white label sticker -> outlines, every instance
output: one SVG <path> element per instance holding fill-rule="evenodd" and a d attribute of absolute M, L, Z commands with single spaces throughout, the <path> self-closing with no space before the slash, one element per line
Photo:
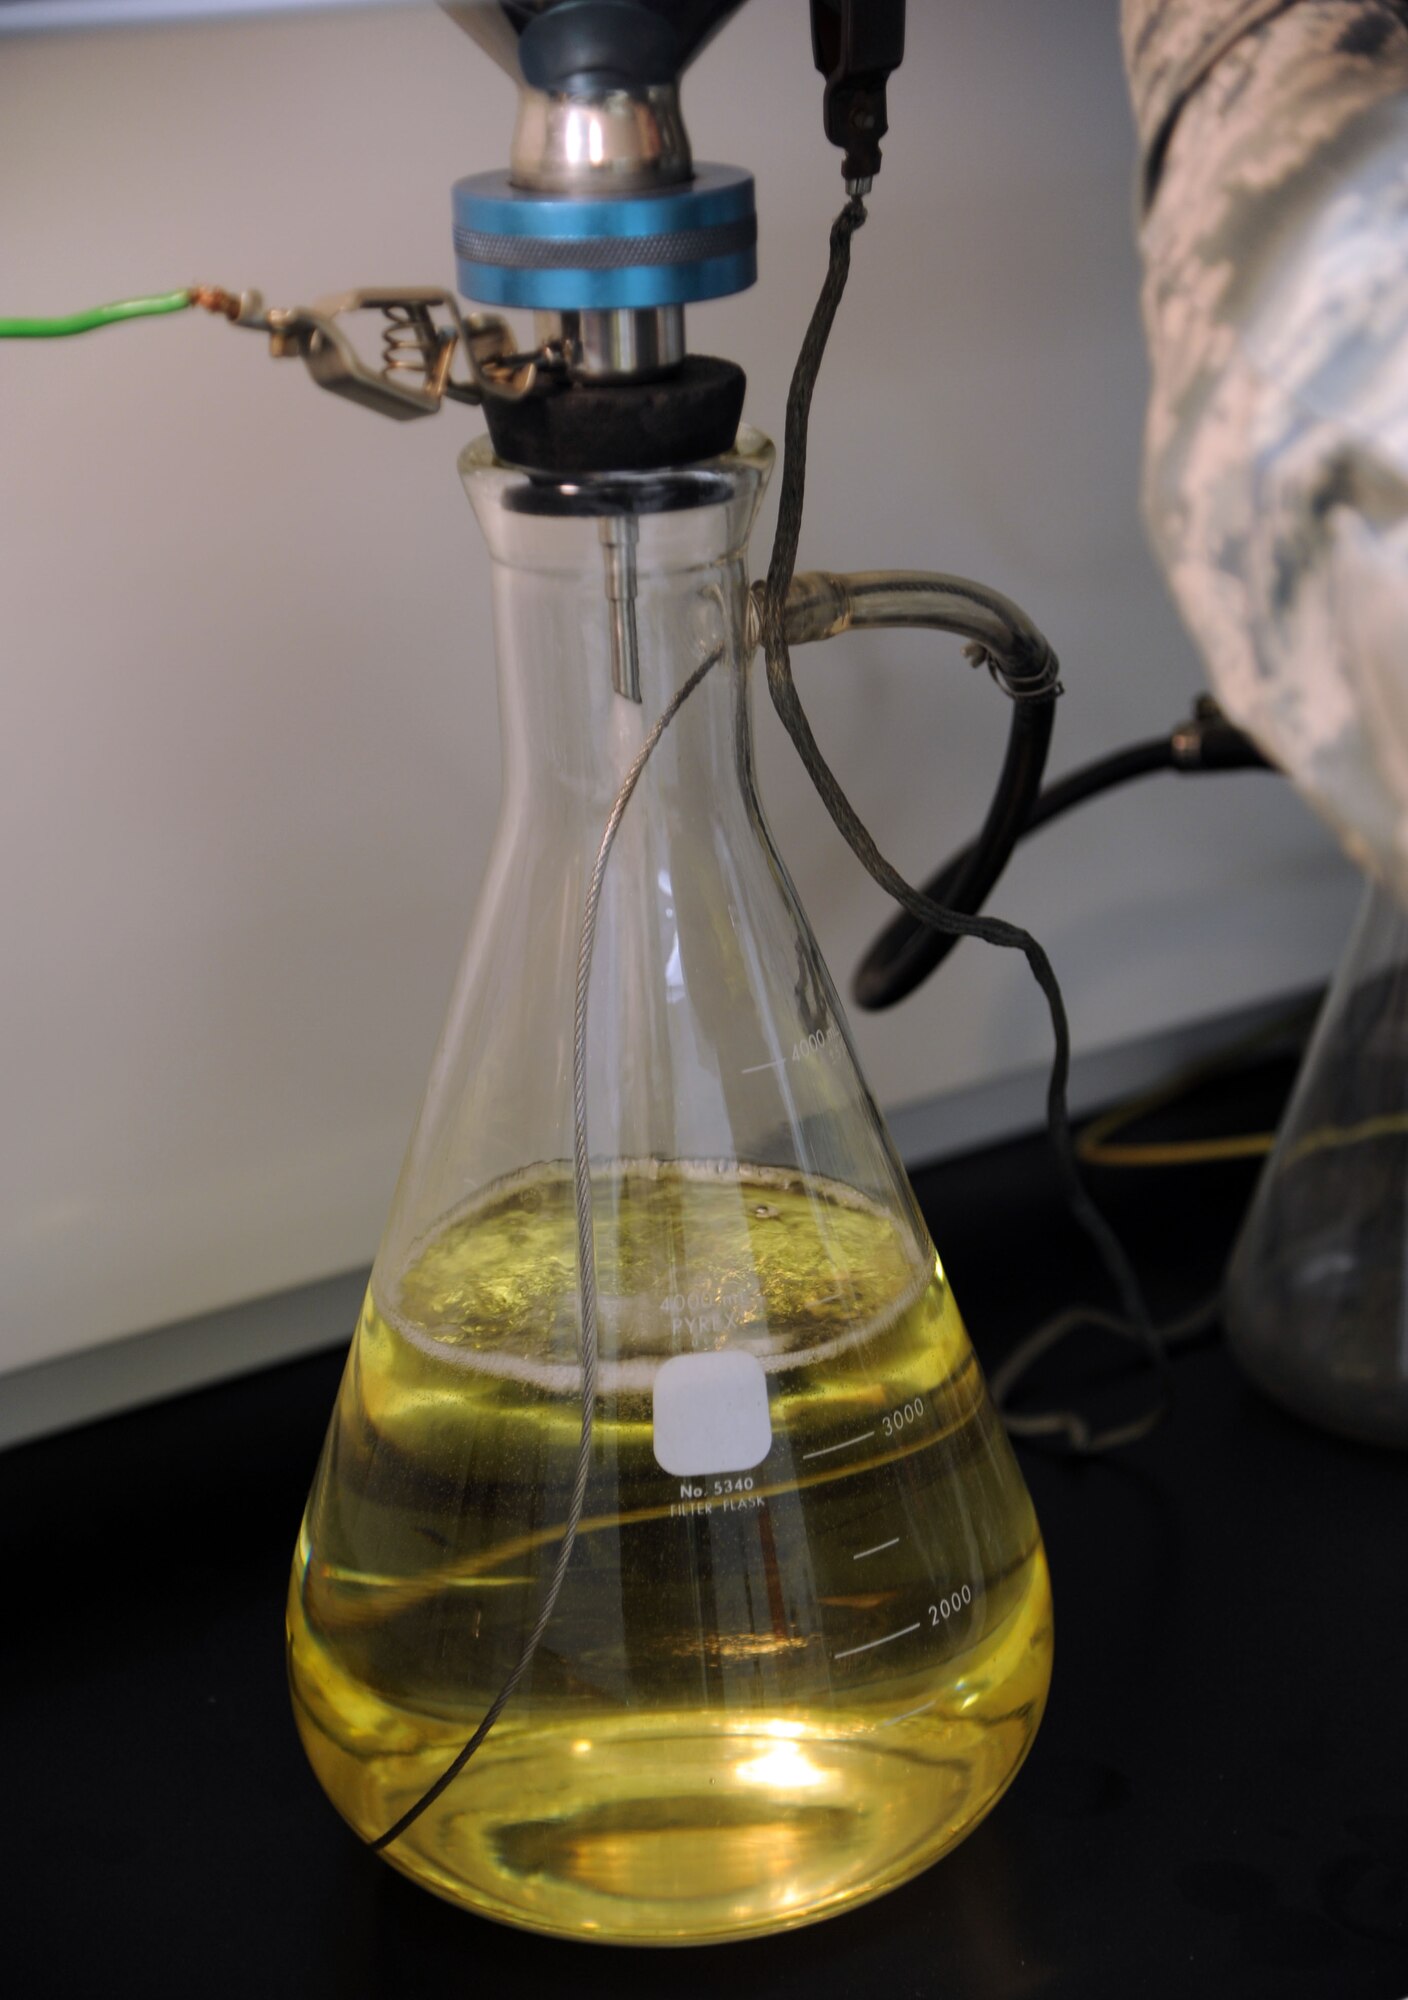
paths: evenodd
<path fill-rule="evenodd" d="M 675 1356 L 662 1364 L 655 1376 L 653 1390 L 653 1450 L 663 1471 L 680 1476 L 741 1471 L 757 1466 L 768 1453 L 772 1437 L 765 1372 L 756 1357 L 745 1351 L 716 1351 Z"/>

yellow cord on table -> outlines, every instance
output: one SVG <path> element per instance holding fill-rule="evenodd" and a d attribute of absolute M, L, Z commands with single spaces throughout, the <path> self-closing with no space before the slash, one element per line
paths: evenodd
<path fill-rule="evenodd" d="M 1238 1040 L 1213 1057 L 1191 1065 L 1163 1084 L 1099 1115 L 1081 1130 L 1076 1139 L 1076 1154 L 1083 1164 L 1112 1168 L 1154 1168 L 1197 1165 L 1266 1157 L 1272 1151 L 1277 1134 L 1273 1131 L 1234 1134 L 1203 1139 L 1115 1143 L 1115 1136 L 1146 1116 L 1175 1103 L 1284 1033 L 1296 1016 L 1284 1016 Z M 1304 1134 L 1288 1152 L 1286 1164 L 1294 1164 L 1319 1152 L 1342 1149 L 1408 1133 L 1408 1112 L 1380 1114 L 1346 1126 L 1324 1125 Z"/>

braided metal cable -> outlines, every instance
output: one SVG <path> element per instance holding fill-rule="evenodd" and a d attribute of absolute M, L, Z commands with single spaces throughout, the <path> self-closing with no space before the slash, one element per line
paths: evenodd
<path fill-rule="evenodd" d="M 435 1782 L 370 1846 L 379 1852 L 401 1835 L 453 1782 L 481 1746 L 530 1667 L 556 1608 L 581 1523 L 590 1468 L 599 1358 L 597 1291 L 587 1119 L 587 1038 L 589 989 L 601 894 L 608 860 L 627 806 L 649 758 L 679 709 L 723 656 L 718 649 L 693 670 L 656 719 L 631 764 L 613 801 L 589 880 L 582 918 L 576 974 L 573 1026 L 573 1165 L 580 1307 L 581 1421 L 573 1483 L 562 1537 L 540 1611 L 515 1664 L 469 1740 Z"/>

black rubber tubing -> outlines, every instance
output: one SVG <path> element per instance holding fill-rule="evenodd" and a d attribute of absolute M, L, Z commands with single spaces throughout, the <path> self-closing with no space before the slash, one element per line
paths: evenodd
<path fill-rule="evenodd" d="M 1175 767 L 1173 744 L 1167 736 L 1148 739 L 1090 763 L 1039 792 L 1054 710 L 1054 697 L 1043 701 L 1015 701 L 1005 761 L 984 825 L 975 841 L 954 854 L 923 886 L 927 897 L 969 915 L 977 912 L 1000 876 L 1018 840 L 1090 798 L 1133 778 Z M 960 939 L 936 932 L 903 912 L 879 935 L 857 969 L 851 990 L 858 1005 L 867 1011 L 882 1011 L 907 997 L 939 966 Z"/>
<path fill-rule="evenodd" d="M 1056 691 L 1013 701 L 1005 759 L 979 836 L 923 885 L 926 896 L 965 915 L 977 914 L 998 881 L 1019 839 L 1033 825 L 1054 722 Z M 902 911 L 876 940 L 855 974 L 852 991 L 859 1006 L 868 1011 L 879 1011 L 899 1002 L 924 981 L 960 940 L 955 936 L 942 934 Z"/>

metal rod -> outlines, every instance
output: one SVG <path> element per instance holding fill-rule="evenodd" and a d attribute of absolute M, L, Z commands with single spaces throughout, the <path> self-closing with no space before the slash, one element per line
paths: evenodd
<path fill-rule="evenodd" d="M 606 593 L 611 612 L 610 627 L 612 681 L 616 694 L 637 704 L 642 701 L 636 610 L 636 548 L 639 529 L 633 516 L 603 516 L 598 525 L 605 563 Z"/>

